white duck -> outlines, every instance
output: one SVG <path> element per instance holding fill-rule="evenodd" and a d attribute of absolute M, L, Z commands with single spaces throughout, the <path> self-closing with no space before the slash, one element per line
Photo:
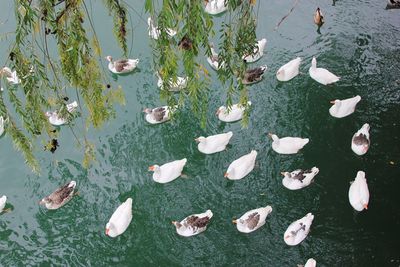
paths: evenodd
<path fill-rule="evenodd" d="M 182 171 L 187 161 L 187 159 L 185 158 L 181 160 L 177 160 L 167 163 L 166 163 L 161 166 L 157 165 L 153 165 L 149 167 L 149 171 L 153 171 L 153 179 L 155 182 L 162 183 L 167 183 L 172 181 L 182 175 Z"/>
<path fill-rule="evenodd" d="M 179 235 L 187 237 L 196 235 L 206 230 L 209 222 L 213 215 L 213 214 L 210 209 L 205 212 L 200 214 L 194 214 L 187 217 L 180 222 L 174 221 L 172 221 L 172 224 L 174 224 L 176 228 L 176 231 Z"/>
<path fill-rule="evenodd" d="M 58 111 L 50 112 L 52 111 L 47 111 L 45 114 L 51 124 L 55 126 L 60 126 L 65 124 L 68 123 L 67 119 L 62 117 L 58 115 Z M 77 100 L 66 105 L 67 110 L 69 113 L 73 113 L 76 109 L 78 106 Z"/>
<path fill-rule="evenodd" d="M 310 258 L 310 260 L 309 258 L 304 266 L 305 267 L 316 267 L 316 260 L 315 260 L 312 258 Z"/>
<path fill-rule="evenodd" d="M 8 211 L 4 209 L 6 204 L 7 198 L 4 194 L 0 199 L 0 213 L 4 212 Z"/>
<path fill-rule="evenodd" d="M 352 140 L 351 147 L 354 153 L 358 155 L 363 155 L 368 151 L 370 144 L 370 138 L 369 131 L 370 127 L 368 123 L 365 123 L 360 130 L 359 130 L 353 135 Z"/>
<path fill-rule="evenodd" d="M 257 157 L 257 151 L 253 150 L 250 153 L 243 156 L 233 161 L 229 166 L 224 176 L 225 177 L 231 180 L 238 180 L 243 178 L 247 175 L 254 169 L 256 157 Z"/>
<path fill-rule="evenodd" d="M 329 109 L 329 113 L 334 117 L 338 118 L 342 118 L 347 116 L 351 114 L 355 111 L 356 106 L 361 99 L 362 98 L 358 95 L 356 96 L 351 98 L 340 100 L 337 99 L 330 102 L 330 103 L 334 105 Z"/>
<path fill-rule="evenodd" d="M 301 58 L 299 57 L 297 57 L 279 68 L 276 74 L 277 79 L 280 81 L 288 81 L 295 77 L 299 74 L 299 67 L 301 63 Z"/>
<path fill-rule="evenodd" d="M 260 59 L 263 55 L 265 46 L 266 46 L 267 40 L 266 38 L 263 38 L 256 43 L 256 47 L 253 51 L 253 54 L 247 55 L 245 55 L 241 58 L 247 63 L 252 63 Z"/>
<path fill-rule="evenodd" d="M 176 106 L 173 108 L 172 108 L 168 106 L 161 106 L 163 107 L 152 108 L 154 109 L 148 108 L 144 109 L 143 112 L 146 113 L 145 117 L 146 121 L 152 124 L 157 124 L 162 123 L 169 120 L 170 118 L 170 114 L 175 110 L 177 106 Z"/>
<path fill-rule="evenodd" d="M 127 200 L 118 207 L 112 215 L 108 222 L 106 226 L 105 234 L 111 237 L 115 237 L 124 233 L 128 227 L 132 219 L 132 198 L 128 198 Z"/>
<path fill-rule="evenodd" d="M 50 210 L 54 210 L 59 208 L 69 202 L 74 195 L 75 193 L 74 191 L 76 186 L 76 182 L 74 181 L 70 181 L 63 186 L 57 189 L 52 193 L 48 196 L 42 199 L 39 203 L 41 205 L 45 205 L 46 208 Z"/>
<path fill-rule="evenodd" d="M 246 107 L 239 104 L 233 104 L 230 109 L 224 106 L 219 107 L 216 113 L 219 119 L 220 120 L 224 122 L 234 122 L 242 119 Z M 249 108 L 251 106 L 251 102 L 249 100 L 247 103 Z"/>
<path fill-rule="evenodd" d="M 112 57 L 111 56 L 107 56 L 106 58 L 109 62 L 108 67 L 109 70 L 115 74 L 125 74 L 133 71 L 137 66 L 139 62 L 139 59 L 119 59 L 114 61 Z"/>
<path fill-rule="evenodd" d="M 175 82 L 172 78 L 169 82 L 169 91 L 176 92 L 178 92 L 183 89 L 186 88 L 188 79 L 188 77 L 181 77 L 177 76 Z M 161 90 L 164 90 L 164 82 L 162 78 L 157 71 L 156 75 L 158 76 L 158 80 L 157 85 Z"/>
<path fill-rule="evenodd" d="M 310 230 L 310 227 L 314 218 L 314 214 L 313 216 L 312 213 L 308 213 L 306 216 L 290 224 L 284 234 L 284 240 L 287 245 L 293 246 L 298 244 L 304 240 L 307 236 Z"/>
<path fill-rule="evenodd" d="M 339 81 L 340 77 L 337 76 L 327 70 L 323 68 L 317 68 L 317 61 L 315 57 L 313 57 L 311 66 L 309 69 L 309 73 L 312 79 L 324 85 L 326 85 Z"/>
<path fill-rule="evenodd" d="M 215 51 L 213 43 L 211 43 L 210 46 L 211 53 L 211 57 L 207 57 L 207 61 L 214 70 L 218 70 L 226 64 L 223 62 L 222 61 L 220 65 L 219 62 L 219 60 L 218 53 Z"/>
<path fill-rule="evenodd" d="M 159 28 L 155 26 L 153 21 L 151 17 L 148 17 L 148 22 L 147 20 L 148 26 L 148 33 L 151 38 L 157 40 L 159 37 L 161 33 Z M 175 36 L 177 32 L 175 30 L 168 28 L 167 27 L 166 32 L 169 37 L 171 37 Z"/>
<path fill-rule="evenodd" d="M 227 0 L 205 0 L 206 5 L 205 8 L 205 12 L 211 15 L 216 15 L 222 13 L 226 11 L 228 7 L 225 5 L 225 1 Z"/>
<path fill-rule="evenodd" d="M 357 175 L 355 179 L 351 184 L 349 190 L 348 197 L 349 195 L 349 201 L 353 208 L 358 211 L 362 211 L 364 209 L 368 209 L 369 197 L 369 192 L 367 182 L 365 177 L 365 173 L 362 171 L 358 171 Z"/>
<path fill-rule="evenodd" d="M 319 170 L 317 167 L 314 167 L 310 170 L 306 170 L 304 171 L 300 169 L 290 172 L 283 172 L 281 173 L 284 177 L 282 181 L 282 184 L 287 188 L 291 190 L 297 190 L 303 188 L 307 186 L 313 181 L 314 177 L 318 174 Z"/>
<path fill-rule="evenodd" d="M 5 75 L 8 82 L 11 84 L 15 85 L 20 83 L 20 79 L 18 77 L 16 71 L 12 71 L 11 69 L 7 67 L 3 67 L 0 71 L 0 74 Z"/>
<path fill-rule="evenodd" d="M 242 215 L 239 219 L 235 220 L 233 220 L 233 223 L 236 224 L 237 230 L 244 233 L 249 233 L 254 231 L 264 225 L 267 217 L 272 211 L 272 207 L 268 205 L 268 206 L 251 210 Z"/>
<path fill-rule="evenodd" d="M 233 134 L 230 130 L 230 132 L 214 135 L 206 137 L 201 136 L 195 139 L 195 141 L 199 143 L 198 146 L 198 150 L 203 153 L 206 154 L 211 154 L 219 152 L 225 150 L 226 147 L 230 140 L 233 135 Z"/>
<path fill-rule="evenodd" d="M 4 132 L 5 129 L 4 128 L 5 121 L 3 117 L 4 116 L 0 116 L 0 136 L 2 136 Z"/>
<path fill-rule="evenodd" d="M 273 140 L 272 146 L 273 150 L 280 154 L 294 154 L 298 152 L 301 149 L 309 142 L 309 138 L 289 137 L 279 138 L 277 135 L 269 133 L 269 135 Z"/>

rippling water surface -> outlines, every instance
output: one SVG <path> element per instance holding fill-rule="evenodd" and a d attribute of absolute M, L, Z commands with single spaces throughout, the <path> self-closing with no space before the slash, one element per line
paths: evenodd
<path fill-rule="evenodd" d="M 239 123 L 227 124 L 219 122 L 212 113 L 225 101 L 225 89 L 217 80 L 214 72 L 209 104 L 209 121 L 206 129 L 201 129 L 193 116 L 185 112 L 174 122 L 154 126 L 146 123 L 141 112 L 144 107 L 153 107 L 161 104 L 151 64 L 151 55 L 145 22 L 132 12 L 133 43 L 131 56 L 140 58 L 140 70 L 132 75 L 120 77 L 113 82 L 123 85 L 126 96 L 126 106 L 117 108 L 117 117 L 99 131 L 91 130 L 88 138 L 97 145 L 97 162 L 88 171 L 81 166 L 82 154 L 68 128 L 62 128 L 59 148 L 54 155 L 40 151 L 42 144 L 38 143 L 42 172 L 39 176 L 33 175 L 13 148 L 9 136 L 3 136 L 0 141 L 0 195 L 7 194 L 12 212 L 0 215 L 0 266 L 70 265 L 75 266 L 189 266 L 207 265 L 264 266 L 297 266 L 313 256 L 320 266 L 399 266 L 400 210 L 398 204 L 400 149 L 399 135 L 400 107 L 400 10 L 384 10 L 385 1 L 333 1 L 300 1 L 291 15 L 274 31 L 275 24 L 291 9 L 292 1 L 259 1 L 257 35 L 268 39 L 266 54 L 256 65 L 267 64 L 269 69 L 263 81 L 250 88 L 250 98 L 253 104 L 248 128 L 242 129 Z M 178 236 L 170 222 L 210 208 L 215 214 L 206 232 L 195 237 L 185 238 Z M 133 197 L 133 221 L 123 236 L 113 239 L 104 236 L 105 224 L 118 205 L 128 197 Z M 90 7 L 104 53 L 119 57 L 120 51 L 112 34 L 111 20 L 100 3 L 93 2 Z M 273 211 L 264 227 L 249 235 L 240 234 L 230 221 L 251 209 L 271 204 Z M 81 194 L 60 210 L 48 211 L 38 206 L 38 200 L 73 178 Z M 146 168 L 153 164 L 160 164 L 185 157 L 189 160 L 184 172 L 188 176 L 167 184 L 155 184 Z M 371 195 L 369 209 L 360 213 L 354 211 L 348 202 L 348 189 L 358 170 L 365 170 Z M 298 191 L 289 191 L 281 185 L 280 171 L 318 166 L 321 171 L 310 186 Z M 272 150 L 267 132 L 274 132 L 282 136 L 300 136 L 310 138 L 310 143 L 298 155 L 279 155 Z M 244 180 L 228 181 L 222 177 L 230 162 L 253 149 L 258 151 L 256 168 Z M 311 211 L 315 216 L 309 237 L 298 246 L 290 247 L 283 242 L 283 233 L 291 222 L 302 217 Z M 229 131 L 235 132 L 228 150 L 214 155 L 204 155 L 199 153 L 193 138 Z M 358 94 L 363 98 L 354 114 L 341 120 L 329 116 L 330 100 L 352 97 Z M 322 86 L 307 76 L 312 56 L 317 56 L 319 64 L 342 77 L 341 81 L 331 86 Z M 371 148 L 364 157 L 356 156 L 350 149 L 351 136 L 367 121 L 371 126 Z M 301 75 L 289 82 L 279 83 L 274 74 L 279 67 L 297 56 L 302 57 Z M 1 33 L 13 30 L 14 24 L 11 0 L 0 3 Z M 326 21 L 319 34 L 311 18 L 318 3 L 324 12 Z M 0 59 L 4 62 L 11 39 L 2 39 Z M 129 1 L 145 19 L 142 1 Z M 215 18 L 215 27 L 219 27 L 225 16 Z"/>

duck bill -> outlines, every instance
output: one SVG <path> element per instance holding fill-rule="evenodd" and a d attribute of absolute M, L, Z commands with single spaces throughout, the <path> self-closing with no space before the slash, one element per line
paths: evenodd
<path fill-rule="evenodd" d="M 368 210 L 368 204 L 365 204 L 363 205 L 364 209 Z"/>
<path fill-rule="evenodd" d="M 174 226 L 176 223 L 176 221 L 171 221 L 171 222 Z"/>
<path fill-rule="evenodd" d="M 227 171 L 225 174 L 224 172 L 224 177 L 227 178 L 228 178 L 229 174 Z"/>
<path fill-rule="evenodd" d="M 148 170 L 149 171 L 154 171 L 155 169 L 154 165 L 153 165 L 149 167 Z"/>
<path fill-rule="evenodd" d="M 108 228 L 106 228 L 105 232 L 105 236 L 106 234 L 108 237 L 110 229 Z"/>
<path fill-rule="evenodd" d="M 284 176 L 285 176 L 285 172 L 281 172 L 281 175 Z"/>
<path fill-rule="evenodd" d="M 335 100 L 333 100 L 329 102 L 332 104 L 335 104 Z"/>
<path fill-rule="evenodd" d="M 232 220 L 233 225 L 234 224 L 237 224 L 237 220 L 233 219 L 235 220 Z"/>
<path fill-rule="evenodd" d="M 199 138 L 195 138 L 195 140 L 194 138 L 195 142 L 200 143 L 200 142 Z"/>

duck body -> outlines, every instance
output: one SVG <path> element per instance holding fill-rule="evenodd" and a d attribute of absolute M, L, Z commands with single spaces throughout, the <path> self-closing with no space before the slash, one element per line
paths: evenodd
<path fill-rule="evenodd" d="M 211 67 L 215 70 L 219 70 L 222 66 L 223 68 L 225 64 L 226 63 L 222 62 L 220 64 L 219 59 L 220 61 L 218 54 L 215 50 L 213 44 L 210 44 L 211 56 L 209 57 L 207 57 L 207 61 Z"/>
<path fill-rule="evenodd" d="M 386 9 L 399 9 L 400 7 L 400 0 L 388 0 L 387 4 Z"/>
<path fill-rule="evenodd" d="M 211 154 L 219 152 L 225 150 L 226 147 L 230 140 L 233 135 L 234 134 L 230 131 L 231 132 L 219 134 L 206 137 L 202 137 L 202 136 L 196 139 L 197 142 L 199 142 L 198 146 L 198 150 L 203 153 L 206 154 Z"/>
<path fill-rule="evenodd" d="M 164 106 L 155 108 L 151 109 L 147 108 L 143 111 L 146 113 L 145 117 L 146 121 L 150 123 L 151 124 L 157 124 L 162 123 L 169 120 L 170 118 L 170 113 L 177 107 L 172 108 L 168 106 Z"/>
<path fill-rule="evenodd" d="M 186 88 L 188 78 L 181 77 L 177 76 L 179 77 L 176 77 L 176 81 L 175 81 L 171 79 L 169 82 L 169 89 L 167 90 L 174 92 L 178 92 L 185 88 Z M 157 86 L 162 90 L 164 90 L 164 82 L 157 72 L 158 78 Z"/>
<path fill-rule="evenodd" d="M 136 68 L 139 63 L 139 59 L 119 59 L 114 61 L 112 57 L 111 56 L 107 56 L 106 59 L 109 61 L 108 68 L 112 73 L 117 74 L 124 74 L 132 72 Z"/>
<path fill-rule="evenodd" d="M 369 197 L 369 191 L 367 183 L 365 176 L 365 173 L 362 171 L 358 171 L 357 175 L 355 179 L 351 184 L 350 186 L 348 195 L 350 204 L 355 210 L 360 211 L 365 210 L 363 209 L 368 209 Z"/>
<path fill-rule="evenodd" d="M 265 47 L 267 42 L 266 38 L 263 38 L 256 43 L 256 47 L 253 52 L 253 54 L 243 56 L 242 59 L 247 63 L 252 63 L 258 61 L 263 55 Z"/>
<path fill-rule="evenodd" d="M 316 267 L 316 261 L 312 258 L 310 258 L 310 260 L 309 258 L 304 266 L 305 267 Z"/>
<path fill-rule="evenodd" d="M 69 122 L 68 121 L 67 119 L 60 116 L 58 112 L 59 111 L 52 111 L 54 112 L 48 111 L 45 114 L 51 124 L 55 126 L 60 126 L 65 124 Z M 69 113 L 73 113 L 76 109 L 78 106 L 77 100 L 66 105 L 66 108 Z"/>
<path fill-rule="evenodd" d="M 257 151 L 253 150 L 250 153 L 243 156 L 233 161 L 229 166 L 224 176 L 225 177 L 231 180 L 238 180 L 243 178 L 249 174 L 254 168 L 257 155 Z"/>
<path fill-rule="evenodd" d="M 266 221 L 267 216 L 272 212 L 272 208 L 271 206 L 267 206 L 265 207 L 259 208 L 248 211 L 244 214 L 238 219 L 233 222 L 237 224 L 236 225 L 238 231 L 244 233 L 250 233 L 256 230 L 264 225 Z"/>
<path fill-rule="evenodd" d="M 19 84 L 21 82 L 20 79 L 19 79 L 16 71 L 12 71 L 11 69 L 7 67 L 3 67 L 0 71 L 0 73 L 5 75 L 7 80 L 10 84 L 15 85 Z"/>
<path fill-rule="evenodd" d="M 2 136 L 5 130 L 4 127 L 5 121 L 3 117 L 4 116 L 0 116 L 0 136 Z"/>
<path fill-rule="evenodd" d="M 181 176 L 182 172 L 183 169 L 187 161 L 187 159 L 185 158 L 181 160 L 177 160 L 167 163 L 166 163 L 160 166 L 156 165 L 150 166 L 149 169 L 150 171 L 154 171 L 153 175 L 153 179 L 155 182 L 162 183 L 167 183 L 172 181 Z"/>
<path fill-rule="evenodd" d="M 246 108 L 243 106 L 239 104 L 234 104 L 235 105 L 232 105 L 230 111 L 228 107 L 222 106 L 218 108 L 217 113 L 216 113 L 219 119 L 220 120 L 224 122 L 234 122 L 242 119 L 244 112 Z M 249 101 L 247 102 L 248 106 L 251 106 L 251 102 Z"/>
<path fill-rule="evenodd" d="M 111 237 L 115 237 L 120 235 L 124 233 L 128 227 L 132 219 L 132 198 L 128 198 L 125 202 L 120 205 L 114 212 L 106 225 L 106 235 L 110 236 Z"/>
<path fill-rule="evenodd" d="M 0 199 L 0 214 L 4 209 L 6 204 L 7 198 L 4 194 Z"/>
<path fill-rule="evenodd" d="M 281 174 L 285 176 L 283 177 L 282 183 L 285 187 L 291 190 L 297 190 L 305 187 L 309 185 L 313 181 L 314 177 L 318 174 L 319 170 L 317 167 L 314 167 L 310 170 L 306 170 L 304 171 L 300 169 L 290 172 L 285 172 Z"/>
<path fill-rule="evenodd" d="M 160 29 L 154 25 L 154 23 L 151 17 L 148 17 L 147 24 L 148 22 L 148 33 L 150 37 L 151 38 L 156 40 L 160 37 L 161 33 Z M 169 37 L 171 37 L 175 36 L 177 32 L 175 30 L 168 28 L 167 27 L 166 32 Z"/>
<path fill-rule="evenodd" d="M 298 75 L 299 73 L 299 67 L 301 63 L 301 58 L 299 57 L 297 57 L 279 68 L 276 74 L 277 79 L 280 81 L 288 81 L 292 79 Z"/>
<path fill-rule="evenodd" d="M 330 103 L 334 104 L 329 110 L 330 115 L 337 118 L 342 118 L 352 114 L 355 110 L 356 106 L 361 99 L 362 98 L 358 95 L 354 97 L 342 100 L 335 100 Z"/>
<path fill-rule="evenodd" d="M 228 7 L 225 4 L 225 0 L 206 0 L 205 12 L 211 15 L 216 15 L 222 13 L 226 11 Z"/>
<path fill-rule="evenodd" d="M 314 214 L 313 216 L 312 213 L 308 213 L 307 215 L 300 219 L 290 224 L 284 234 L 284 240 L 287 245 L 293 246 L 298 244 L 304 240 L 307 236 L 310 230 L 310 227 L 314 218 Z"/>
<path fill-rule="evenodd" d="M 205 231 L 206 230 L 211 218 L 212 218 L 213 214 L 210 209 L 205 212 L 200 214 L 194 214 L 187 217 L 181 221 L 179 222 L 175 221 L 171 222 L 175 225 L 176 229 L 176 232 L 180 235 L 186 237 L 193 236 L 201 233 Z"/>
<path fill-rule="evenodd" d="M 360 156 L 365 154 L 368 150 L 370 145 L 370 138 L 369 131 L 370 127 L 368 123 L 365 123 L 360 130 L 359 130 L 353 135 L 351 145 L 353 152 Z"/>
<path fill-rule="evenodd" d="M 242 83 L 246 85 L 250 85 L 258 82 L 262 80 L 263 76 L 267 69 L 267 67 L 266 65 L 262 65 L 264 66 L 257 67 L 253 69 L 246 70 L 245 75 L 244 73 L 244 78 L 242 79 Z"/>
<path fill-rule="evenodd" d="M 312 61 L 312 65 L 309 69 L 309 74 L 311 78 L 320 83 L 324 85 L 328 85 L 329 84 L 334 83 L 340 80 L 340 77 L 339 77 L 334 74 L 323 68 L 317 68 L 317 62 L 315 57 L 313 57 Z"/>
<path fill-rule="evenodd" d="M 274 134 L 270 134 L 273 140 L 272 147 L 274 151 L 280 154 L 294 154 L 298 152 L 301 149 L 309 142 L 309 138 L 289 137 L 279 138 L 278 136 Z"/>
<path fill-rule="evenodd" d="M 75 187 L 76 187 L 76 181 L 72 181 L 59 188 L 51 194 L 40 201 L 39 204 L 44 205 L 47 209 L 52 210 L 58 209 L 70 201 L 74 194 Z"/>
<path fill-rule="evenodd" d="M 324 17 L 319 7 L 318 7 L 315 12 L 314 15 L 314 23 L 320 27 L 323 25 L 324 21 Z"/>

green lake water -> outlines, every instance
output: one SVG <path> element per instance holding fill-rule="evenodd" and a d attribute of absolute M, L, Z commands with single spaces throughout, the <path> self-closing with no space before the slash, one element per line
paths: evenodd
<path fill-rule="evenodd" d="M 42 168 L 41 175 L 32 174 L 19 153 L 14 151 L 10 137 L 6 135 L 0 139 L 0 195 L 8 195 L 8 206 L 13 212 L 0 215 L 0 266 L 297 266 L 312 257 L 317 260 L 317 266 L 400 266 L 400 210 L 399 205 L 400 165 L 400 10 L 385 10 L 386 1 L 300 1 L 289 17 L 274 31 L 274 27 L 293 5 L 292 1 L 259 1 L 257 38 L 268 38 L 265 56 L 252 66 L 267 64 L 269 68 L 262 82 L 250 87 L 249 94 L 252 106 L 248 128 L 241 128 L 240 123 L 227 124 L 218 121 L 213 112 L 224 103 L 226 91 L 204 58 L 200 59 L 213 76 L 209 100 L 209 115 L 206 129 L 200 128 L 196 119 L 186 107 L 176 121 L 157 125 L 145 123 L 142 108 L 161 105 L 152 62 L 150 43 L 147 33 L 143 1 L 127 1 L 141 16 L 131 10 L 131 57 L 140 58 L 139 71 L 131 75 L 110 79 L 114 85 L 120 84 L 125 91 L 126 105 L 116 108 L 116 117 L 99 130 L 90 130 L 87 138 L 96 145 L 97 160 L 89 170 L 82 167 L 82 152 L 68 127 L 62 127 L 59 139 L 60 146 L 54 154 L 42 150 L 42 141 L 37 141 L 37 154 Z M 100 1 L 92 1 L 89 6 L 104 55 L 120 56 L 121 52 L 112 33 L 112 20 Z M 171 221 L 210 209 L 215 213 L 206 232 L 187 239 L 177 235 Z M 117 206 L 128 197 L 133 198 L 133 220 L 125 233 L 114 239 L 104 236 L 105 225 Z M 230 221 L 248 210 L 271 204 L 273 209 L 265 226 L 250 234 L 239 233 Z M 180 178 L 168 184 L 156 184 L 147 170 L 150 165 L 185 158 L 189 159 L 184 171 L 188 178 Z M 360 213 L 353 210 L 348 201 L 348 189 L 358 170 L 365 170 L 371 197 L 368 210 Z M 59 210 L 49 211 L 38 205 L 40 199 L 70 180 L 76 180 L 79 195 Z M 316 166 L 321 170 L 311 185 L 301 190 L 291 191 L 282 186 L 280 172 Z M 253 149 L 258 151 L 256 168 L 244 180 L 228 181 L 222 177 L 229 163 Z M 272 150 L 268 132 L 274 132 L 281 136 L 298 136 L 311 138 L 309 144 L 297 155 L 279 155 Z M 198 151 L 194 138 L 229 131 L 234 133 L 229 150 L 213 155 L 203 155 Z M 309 235 L 301 244 L 290 248 L 283 242 L 283 234 L 290 223 L 304 216 L 311 211 L 315 216 Z M 363 98 L 352 116 L 341 119 L 332 118 L 328 112 L 331 100 L 351 97 L 359 95 Z M 371 126 L 371 148 L 362 158 L 353 153 L 350 147 L 352 135 L 367 121 Z M 330 86 L 320 85 L 308 76 L 312 56 L 317 56 L 319 65 L 342 77 L 338 83 Z M 280 66 L 298 56 L 302 57 L 301 75 L 286 83 L 277 82 L 274 74 Z M 13 0 L 0 2 L 0 30 L 2 34 L 15 29 Z M 312 17 L 318 4 L 324 12 L 326 22 L 318 33 Z M 5 63 L 12 37 L 1 39 L 0 61 Z M 78 118 L 73 128 L 78 136 L 82 136 L 82 120 Z M 225 15 L 214 18 L 216 30 L 225 19 Z M 69 97 L 73 99 L 76 93 L 71 89 Z M 219 43 L 216 36 L 212 41 Z"/>

